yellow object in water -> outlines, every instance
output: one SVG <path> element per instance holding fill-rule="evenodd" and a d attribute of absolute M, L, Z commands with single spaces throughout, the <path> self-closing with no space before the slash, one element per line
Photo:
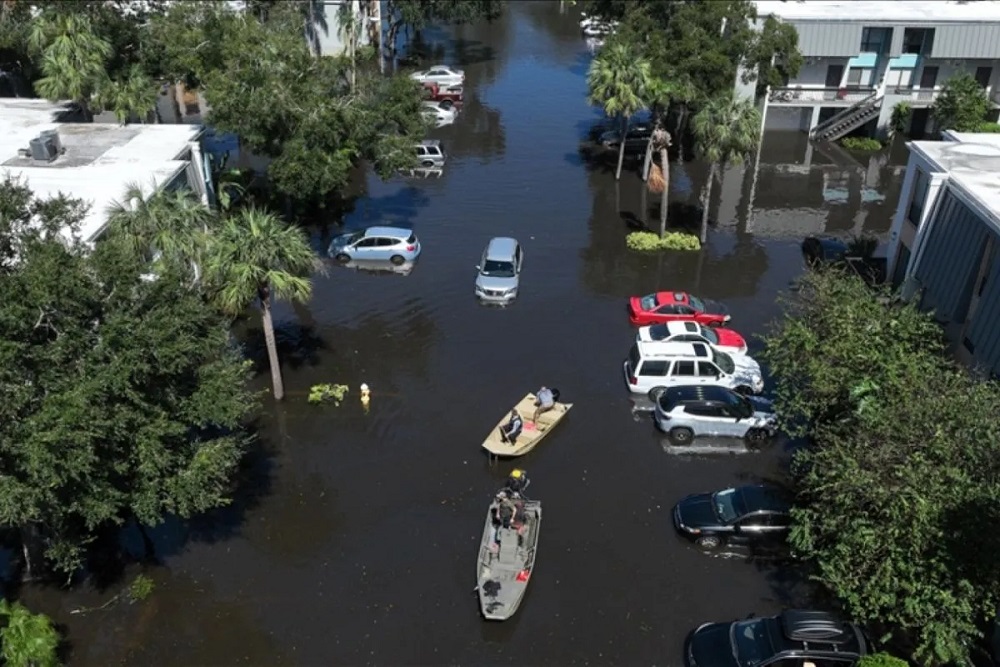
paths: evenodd
<path fill-rule="evenodd" d="M 524 472 L 520 469 L 515 469 L 511 472 L 510 477 L 514 479 L 519 479 L 523 476 Z"/>

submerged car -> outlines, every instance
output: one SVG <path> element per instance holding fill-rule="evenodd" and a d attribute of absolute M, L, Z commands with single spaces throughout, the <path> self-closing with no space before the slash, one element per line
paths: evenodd
<path fill-rule="evenodd" d="M 780 544 L 786 541 L 791 521 L 791 505 L 789 496 L 781 489 L 766 485 L 750 485 L 713 492 L 689 495 L 678 502 L 672 510 L 674 527 L 679 534 L 696 543 L 701 549 L 712 550 L 728 544 L 741 544 L 749 546 L 764 546 Z"/>
<path fill-rule="evenodd" d="M 445 65 L 436 65 L 425 70 L 412 73 L 411 78 L 416 81 L 423 84 L 430 83 L 435 83 L 441 86 L 450 86 L 463 85 L 465 80 L 464 71 L 456 68 Z"/>
<path fill-rule="evenodd" d="M 657 292 L 640 297 L 630 297 L 628 308 L 630 321 L 635 327 L 675 321 L 691 321 L 710 326 L 720 326 L 732 319 L 726 307 L 720 303 L 710 300 L 702 299 L 685 292 Z"/>
<path fill-rule="evenodd" d="M 653 125 L 649 124 L 638 124 L 629 128 L 625 135 L 625 148 L 626 152 L 634 152 L 645 151 L 653 132 Z M 605 148 L 618 148 L 621 143 L 621 135 L 620 131 L 613 130 L 604 133 L 599 137 L 599 141 Z"/>
<path fill-rule="evenodd" d="M 623 365 L 624 376 L 630 392 L 644 394 L 665 389 L 672 386 L 691 385 L 711 385 L 727 387 L 744 394 L 758 394 L 763 391 L 764 383 L 759 364 L 749 356 L 743 355 L 732 356 L 703 343 L 679 343 L 635 342 L 632 346 Z"/>
<path fill-rule="evenodd" d="M 338 261 L 345 264 L 351 261 L 387 260 L 398 265 L 416 260 L 421 251 L 420 243 L 411 229 L 392 227 L 372 227 L 365 230 L 347 233 L 334 238 L 329 247 L 329 255 Z"/>
<path fill-rule="evenodd" d="M 820 611 L 786 610 L 778 616 L 748 619 L 726 623 L 712 623 L 704 624 L 691 633 L 685 643 L 684 667 L 804 667 L 808 662 L 818 667 L 855 667 L 863 657 L 871 652 L 870 644 L 859 627 L 842 621 L 832 614 Z"/>
<path fill-rule="evenodd" d="M 732 329 L 717 327 L 710 328 L 696 322 L 688 321 L 673 321 L 664 323 L 641 327 L 637 333 L 636 340 L 642 342 L 648 341 L 665 342 L 703 342 L 730 354 L 746 354 L 748 348 L 744 337 Z"/>
<path fill-rule="evenodd" d="M 438 140 L 424 140 L 414 146 L 418 164 L 423 168 L 443 168 L 446 162 L 447 156 L 443 144 Z"/>
<path fill-rule="evenodd" d="M 506 305 L 516 299 L 519 287 L 519 276 L 523 262 L 523 253 L 517 240 L 509 237 L 497 237 L 490 240 L 484 252 L 480 263 L 476 268 L 478 273 L 475 284 L 475 294 L 482 301 Z"/>
<path fill-rule="evenodd" d="M 772 402 L 760 397 L 743 395 L 730 388 L 714 385 L 680 385 L 663 388 L 658 386 L 649 392 L 649 398 L 654 402 L 654 420 L 659 430 L 667 434 L 673 444 L 687 444 L 699 437 L 727 437 L 744 438 L 749 444 L 757 445 L 775 436 L 777 432 L 777 421 Z"/>

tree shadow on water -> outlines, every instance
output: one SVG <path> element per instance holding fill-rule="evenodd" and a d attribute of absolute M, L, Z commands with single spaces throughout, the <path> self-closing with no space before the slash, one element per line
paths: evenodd
<path fill-rule="evenodd" d="M 319 353 L 328 347 L 314 326 L 294 321 L 275 322 L 275 335 L 278 353 L 283 368 L 299 369 L 305 366 L 316 366 L 320 364 Z M 242 338 L 246 357 L 254 363 L 255 373 L 269 373 L 269 362 L 263 328 L 249 327 L 244 330 Z"/>

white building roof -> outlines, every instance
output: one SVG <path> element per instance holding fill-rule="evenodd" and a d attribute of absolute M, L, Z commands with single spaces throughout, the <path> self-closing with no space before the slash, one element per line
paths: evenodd
<path fill-rule="evenodd" d="M 924 141 L 910 142 L 909 149 L 928 162 L 933 171 L 947 174 L 949 182 L 977 204 L 983 214 L 991 218 L 996 225 L 1000 227 L 1000 134 L 961 133 L 948 131 L 944 137 L 945 141 Z"/>
<path fill-rule="evenodd" d="M 79 232 L 85 241 L 93 241 L 106 225 L 106 210 L 111 203 L 120 199 L 129 184 L 138 184 L 148 193 L 164 185 L 188 165 L 185 152 L 203 129 L 197 125 L 121 125 L 101 123 L 60 123 L 55 121 L 65 110 L 64 106 L 38 99 L 0 99 L 0 179 L 9 176 L 20 179 L 41 199 L 63 194 L 89 202 L 90 207 Z M 56 129 L 65 152 L 51 162 L 37 161 L 18 152 L 29 148 L 29 142 L 43 131 Z"/>
<path fill-rule="evenodd" d="M 937 23 L 958 22 L 1000 22 L 1000 2 L 992 0 L 976 0 L 969 2 L 958 2 L 954 0 L 810 0 L 804 1 L 756 0 L 757 13 L 762 18 L 772 14 L 783 20 L 850 21 L 887 22 L 896 21 L 907 23 L 933 22 Z"/>

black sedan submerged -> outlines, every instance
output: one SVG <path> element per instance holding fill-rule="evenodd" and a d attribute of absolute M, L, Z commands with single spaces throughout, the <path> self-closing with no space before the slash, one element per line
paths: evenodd
<path fill-rule="evenodd" d="M 673 519 L 676 530 L 702 548 L 708 550 L 714 549 L 728 543 L 752 546 L 774 545 L 785 541 L 790 525 L 790 504 L 788 496 L 780 488 L 764 485 L 751 485 L 714 492 L 690 495 L 678 502 L 673 509 Z"/>

